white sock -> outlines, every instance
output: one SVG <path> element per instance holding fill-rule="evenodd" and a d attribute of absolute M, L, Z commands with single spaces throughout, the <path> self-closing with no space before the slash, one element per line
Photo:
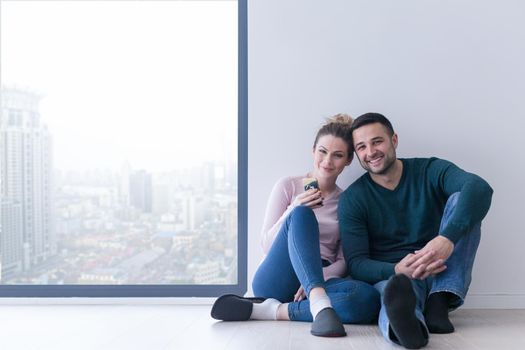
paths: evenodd
<path fill-rule="evenodd" d="M 277 320 L 277 310 L 280 304 L 282 303 L 277 300 L 272 298 L 267 298 L 264 302 L 260 303 L 254 303 L 253 306 L 252 313 L 249 319 L 258 320 Z"/>
<path fill-rule="evenodd" d="M 319 312 L 324 309 L 327 308 L 332 307 L 329 297 L 326 295 L 315 298 L 315 300 L 310 300 L 310 310 L 314 320 Z"/>

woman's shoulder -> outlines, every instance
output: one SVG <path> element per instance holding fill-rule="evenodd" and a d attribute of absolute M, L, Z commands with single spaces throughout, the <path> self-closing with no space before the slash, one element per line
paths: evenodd
<path fill-rule="evenodd" d="M 274 185 L 274 190 L 281 190 L 289 194 L 294 195 L 299 192 L 299 191 L 302 187 L 302 179 L 306 176 L 284 176 L 280 178 L 279 178 Z"/>
<path fill-rule="evenodd" d="M 297 176 L 284 176 L 278 179 L 276 183 L 276 185 L 286 186 L 287 187 L 291 186 L 296 187 L 302 184 L 302 179 L 306 177 L 303 175 L 299 175 Z"/>

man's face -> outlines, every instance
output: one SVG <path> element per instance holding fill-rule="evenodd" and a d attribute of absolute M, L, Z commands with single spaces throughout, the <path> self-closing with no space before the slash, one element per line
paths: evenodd
<path fill-rule="evenodd" d="M 373 123 L 362 126 L 353 131 L 352 135 L 356 154 L 363 168 L 372 174 L 382 175 L 387 174 L 389 170 L 396 160 L 397 135 L 390 136 L 387 129 L 381 123 Z"/>

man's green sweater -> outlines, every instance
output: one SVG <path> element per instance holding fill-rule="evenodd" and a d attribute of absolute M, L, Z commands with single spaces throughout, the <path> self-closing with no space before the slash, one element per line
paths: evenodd
<path fill-rule="evenodd" d="M 387 279 L 394 274 L 394 265 L 407 255 L 422 247 L 439 234 L 448 238 L 455 243 L 485 217 L 490 206 L 493 191 L 486 181 L 474 174 L 466 172 L 450 162 L 436 158 L 414 158 L 412 159 L 400 159 L 403 163 L 403 172 L 398 186 L 393 190 L 386 189 L 373 181 L 368 173 L 364 174 L 344 191 L 340 198 L 338 211 L 341 237 L 344 255 L 347 262 L 348 272 L 353 278 L 371 283 Z M 455 210 L 446 227 L 439 231 L 442 217 L 448 197 L 456 192 L 460 192 Z"/>

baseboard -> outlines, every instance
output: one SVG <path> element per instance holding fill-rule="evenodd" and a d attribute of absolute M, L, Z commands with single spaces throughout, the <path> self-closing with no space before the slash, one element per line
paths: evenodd
<path fill-rule="evenodd" d="M 463 308 L 476 309 L 525 309 L 525 294 L 471 294 L 469 293 L 465 301 Z"/>
<path fill-rule="evenodd" d="M 0 305 L 212 305 L 216 298 L 0 298 Z M 525 309 L 525 294 L 468 294 L 463 308 L 472 309 Z"/>

